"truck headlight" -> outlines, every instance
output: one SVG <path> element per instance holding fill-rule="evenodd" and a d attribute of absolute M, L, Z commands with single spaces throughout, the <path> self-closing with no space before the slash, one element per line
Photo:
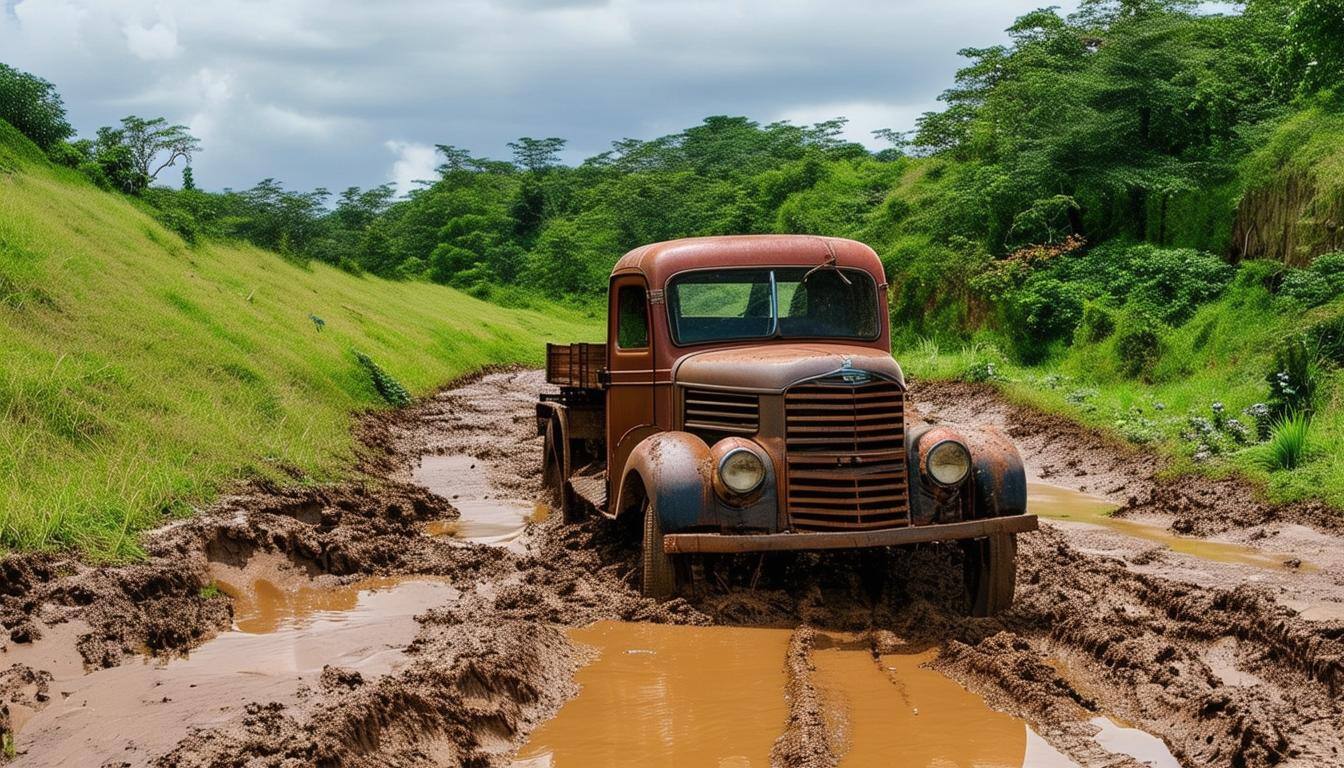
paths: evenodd
<path fill-rule="evenodd" d="M 736 448 L 724 455 L 718 466 L 718 475 L 724 487 L 735 494 L 744 495 L 751 493 L 760 487 L 766 476 L 765 465 L 759 456 L 746 448 Z"/>
<path fill-rule="evenodd" d="M 944 440 L 935 445 L 927 452 L 925 460 L 925 472 L 936 482 L 945 486 L 955 486 L 965 479 L 971 469 L 971 457 L 966 447 L 960 443 L 952 440 Z"/>

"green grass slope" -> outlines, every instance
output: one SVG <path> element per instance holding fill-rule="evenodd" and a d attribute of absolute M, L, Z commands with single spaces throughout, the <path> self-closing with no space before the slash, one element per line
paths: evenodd
<path fill-rule="evenodd" d="M 1310 310 L 1270 294 L 1263 279 L 1273 265 L 1248 263 L 1221 297 L 1199 308 L 1188 321 L 1162 331 L 1160 349 L 1145 379 L 1136 379 L 1123 372 L 1115 335 L 1097 342 L 1079 341 L 1038 365 L 1013 364 L 991 342 L 958 346 L 924 342 L 896 355 L 917 378 L 989 380 L 1016 401 L 1061 414 L 1174 456 L 1177 471 L 1236 472 L 1263 486 L 1270 498 L 1282 501 L 1320 499 L 1344 510 L 1344 370 L 1324 358 L 1315 364 L 1315 412 L 1308 431 L 1305 461 L 1291 469 L 1271 469 L 1264 464 L 1268 446 L 1254 437 L 1239 442 L 1231 430 L 1216 425 L 1232 418 L 1253 433 L 1255 420 L 1246 410 L 1269 399 L 1267 376 L 1276 370 L 1275 354 L 1289 338 L 1318 335 L 1314 329 L 1344 327 L 1344 296 Z"/>
<path fill-rule="evenodd" d="M 252 247 L 216 242 L 190 247 L 124 198 L 95 189 L 72 172 L 50 166 L 29 142 L 0 121 L 0 545 L 9 548 L 77 547 L 97 558 L 135 555 L 134 533 L 203 502 L 238 477 L 282 477 L 294 468 L 318 480 L 337 476 L 353 462 L 352 414 L 382 403 L 353 351 L 363 351 L 416 395 L 488 363 L 541 363 L 544 341 L 600 338 L 598 321 L 569 311 L 512 311 L 439 286 L 357 277 L 320 265 L 304 268 Z"/>

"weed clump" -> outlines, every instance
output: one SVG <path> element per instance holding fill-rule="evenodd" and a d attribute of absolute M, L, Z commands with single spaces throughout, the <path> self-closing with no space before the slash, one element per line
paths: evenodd
<path fill-rule="evenodd" d="M 1262 466 L 1271 471 L 1291 470 L 1301 465 L 1308 456 L 1308 437 L 1310 421 L 1305 413 L 1298 412 L 1290 415 L 1278 422 L 1273 429 L 1269 441 L 1263 446 L 1258 458 Z"/>
<path fill-rule="evenodd" d="M 393 377 L 383 369 L 367 355 L 360 351 L 356 350 L 354 356 L 361 366 L 368 372 L 376 390 L 386 403 L 395 407 L 401 407 L 409 404 L 411 400 L 409 392 Z"/>

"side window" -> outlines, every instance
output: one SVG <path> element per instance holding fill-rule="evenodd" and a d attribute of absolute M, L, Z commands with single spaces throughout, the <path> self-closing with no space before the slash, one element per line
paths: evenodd
<path fill-rule="evenodd" d="M 620 287 L 617 299 L 617 346 L 623 350 L 648 348 L 648 309 L 646 288 L 633 284 Z"/>

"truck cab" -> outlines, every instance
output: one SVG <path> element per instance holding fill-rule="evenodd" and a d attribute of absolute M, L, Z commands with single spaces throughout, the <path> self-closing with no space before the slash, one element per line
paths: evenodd
<path fill-rule="evenodd" d="M 940 541 L 963 542 L 969 609 L 987 616 L 1011 604 L 1015 572 L 1015 535 L 1036 528 L 1036 517 L 1026 514 L 1026 483 L 1021 457 L 1006 437 L 992 429 L 910 423 L 905 376 L 892 354 L 884 268 L 870 247 L 848 239 L 773 235 L 696 238 L 646 245 L 621 257 L 611 274 L 606 344 L 548 345 L 547 377 L 560 391 L 543 395 L 537 407 L 538 432 L 545 435 L 544 484 L 568 521 L 591 512 L 613 518 L 635 515 L 642 517 L 642 588 L 650 596 L 667 597 L 679 589 L 680 560 L 697 554 L 881 547 Z"/>

